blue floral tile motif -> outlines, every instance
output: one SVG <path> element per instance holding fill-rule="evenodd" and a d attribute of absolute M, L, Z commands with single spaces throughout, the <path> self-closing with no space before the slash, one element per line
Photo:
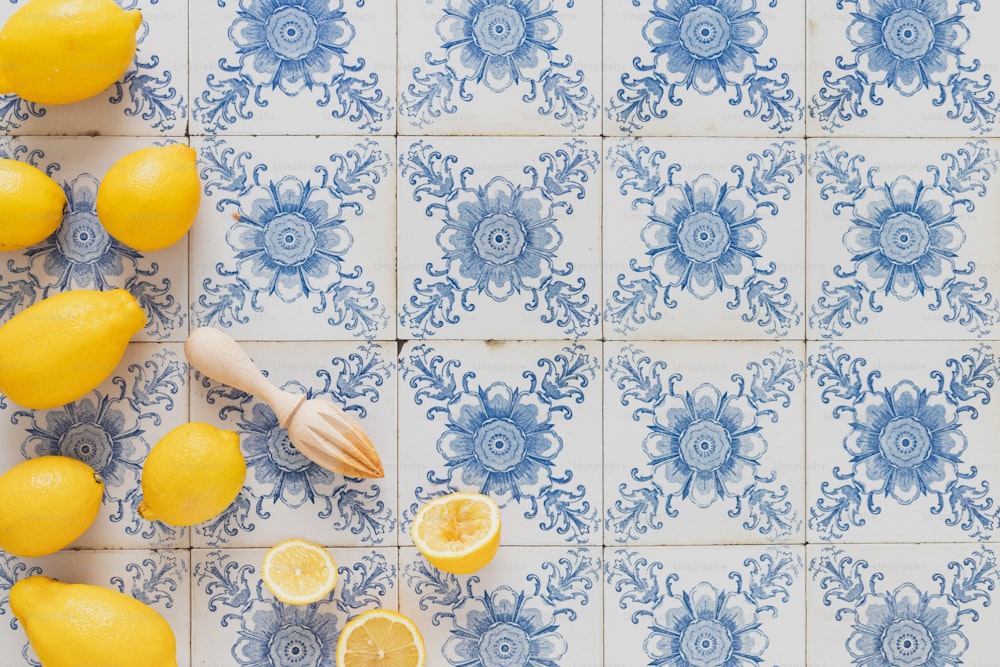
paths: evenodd
<path fill-rule="evenodd" d="M 825 616 L 848 628 L 834 628 L 840 636 L 847 635 L 838 651 L 842 658 L 862 667 L 893 667 L 899 665 L 965 665 L 964 655 L 973 647 L 969 635 L 970 625 L 980 621 L 982 612 L 992 603 L 992 593 L 1000 581 L 995 552 L 982 546 L 960 561 L 953 561 L 932 576 L 933 585 L 926 589 L 911 580 L 892 588 L 881 582 L 886 575 L 878 570 L 870 572 L 868 560 L 857 559 L 844 550 L 827 546 L 820 555 L 810 560 L 809 571 L 822 592 L 822 605 L 836 612 Z"/>
<path fill-rule="evenodd" d="M 427 468 L 426 483 L 413 489 L 414 502 L 403 513 L 403 530 L 407 529 L 420 505 L 435 497 L 454 491 L 474 491 L 491 496 L 512 517 L 517 512 L 548 539 L 576 543 L 590 542 L 600 535 L 599 505 L 601 496 L 577 481 L 566 454 L 562 426 L 574 416 L 572 405 L 586 402 L 585 389 L 596 379 L 600 361 L 578 344 L 567 347 L 555 355 L 536 359 L 542 373 L 524 369 L 520 383 L 480 381 L 475 371 L 459 372 L 463 364 L 460 358 L 447 357 L 427 344 L 419 344 L 406 351 L 400 362 L 401 377 L 413 391 L 413 404 L 426 407 L 429 432 L 436 434 L 436 458 L 420 463 Z M 400 444 L 401 452 L 407 448 L 405 441 Z M 511 538 L 516 540 L 511 520 Z"/>
<path fill-rule="evenodd" d="M 765 215 L 776 216 L 784 203 L 792 199 L 794 182 L 803 172 L 803 156 L 796 143 L 789 141 L 772 144 L 760 152 L 745 155 L 751 169 L 734 163 L 721 179 L 718 172 L 682 176 L 682 164 L 668 161 L 666 152 L 636 140 L 621 140 L 610 148 L 608 160 L 619 185 L 617 195 L 631 198 L 631 210 L 648 212 L 639 234 L 645 255 L 628 259 L 628 271 L 617 274 L 605 300 L 605 317 L 614 331 L 625 335 L 661 318 L 665 311 L 682 307 L 684 299 L 715 300 L 727 310 L 737 312 L 743 322 L 758 326 L 766 336 L 785 336 L 801 322 L 802 310 L 789 288 L 789 278 L 780 274 L 776 263 L 763 257 L 767 239 Z"/>
<path fill-rule="evenodd" d="M 526 164 L 521 171 L 528 176 L 527 183 L 516 183 L 503 176 L 476 176 L 476 168 L 462 166 L 458 155 L 440 153 L 430 143 L 416 142 L 400 157 L 401 177 L 413 188 L 412 197 L 417 202 L 432 199 L 425 207 L 426 216 L 441 222 L 436 238 L 441 262 L 427 262 L 425 275 L 400 288 L 401 323 L 414 337 L 429 337 L 459 323 L 464 313 L 476 310 L 476 300 L 488 299 L 495 303 L 523 302 L 524 311 L 537 314 L 539 322 L 566 335 L 580 338 L 598 326 L 598 311 L 591 285 L 576 270 L 572 262 L 563 260 L 559 250 L 572 232 L 573 199 L 582 200 L 588 195 L 587 182 L 597 171 L 600 157 L 582 140 L 572 140 L 553 152 L 539 154 L 538 164 Z"/>
<path fill-rule="evenodd" d="M 352 45 L 359 29 L 342 0 L 237 0 L 238 8 L 227 32 L 232 54 L 219 58 L 216 71 L 208 73 L 200 93 L 193 100 L 192 117 L 208 133 L 225 131 L 251 119 L 275 97 L 295 98 L 300 96 L 319 107 L 330 109 L 330 117 L 347 122 L 359 131 L 379 132 L 391 115 L 391 94 L 386 91 L 378 73 L 371 70 L 365 59 L 355 53 Z M 234 0 L 218 0 L 218 8 L 234 5 Z M 366 0 L 356 0 L 356 8 L 364 7 Z"/>
<path fill-rule="evenodd" d="M 372 480 L 345 477 L 324 469 L 303 455 L 289 440 L 287 430 L 280 426 L 274 412 L 264 403 L 241 391 L 212 381 L 199 374 L 201 386 L 205 391 L 205 401 L 216 412 L 220 427 L 236 431 L 240 437 L 242 451 L 247 463 L 247 481 L 236 499 L 223 513 L 193 528 L 197 545 L 223 546 L 241 539 L 245 542 L 249 533 L 266 530 L 268 520 L 283 522 L 298 530 L 311 532 L 312 539 L 325 543 L 379 545 L 394 538 L 396 525 L 393 496 Z M 383 400 L 384 386 L 394 381 L 392 363 L 377 344 L 367 343 L 344 355 L 330 358 L 328 364 L 316 371 L 311 385 L 293 379 L 281 384 L 282 389 L 332 401 L 353 418 L 363 420 L 372 408 Z M 390 450 L 380 452 L 389 466 L 393 463 Z"/>
<path fill-rule="evenodd" d="M 967 52 L 966 45 L 977 23 L 983 28 L 982 19 L 975 16 L 981 9 L 981 0 L 836 0 L 835 10 L 850 13 L 851 19 L 841 51 L 834 61 L 836 67 L 823 71 L 821 87 L 810 103 L 810 115 L 818 120 L 824 130 L 831 131 L 846 127 L 853 119 L 866 117 L 874 108 L 884 105 L 884 96 L 908 98 L 924 92 L 933 106 L 945 109 L 947 119 L 964 124 L 973 134 L 993 131 L 1000 105 L 991 75 L 986 72 L 982 55 Z"/>
<path fill-rule="evenodd" d="M 150 606 L 163 615 L 175 630 L 178 641 L 178 663 L 187 666 L 187 631 L 177 623 L 181 615 L 186 619 L 188 611 L 189 571 L 186 552 L 173 550 L 150 551 L 92 551 L 64 552 L 41 559 L 21 559 L 0 551 L 0 617 L 10 614 L 10 589 L 19 581 L 37 574 L 72 583 L 88 583 L 119 591 Z M 6 665 L 42 666 L 23 632 L 20 622 L 11 613 L 7 627 L 0 627 L 0 659 Z"/>
<path fill-rule="evenodd" d="M 599 114 L 599 104 L 588 87 L 584 69 L 574 66 L 574 57 L 559 44 L 563 33 L 563 17 L 574 8 L 575 0 L 566 0 L 564 11 L 553 0 L 448 0 L 433 28 L 440 43 L 436 51 L 427 51 L 424 56 L 425 64 L 413 68 L 411 82 L 401 92 L 400 114 L 417 127 L 425 127 L 441 117 L 457 113 L 461 103 L 473 102 L 474 91 L 486 96 L 511 90 L 522 92 L 521 101 L 526 104 L 537 103 L 531 110 L 542 116 L 550 116 L 568 130 L 577 131 Z"/>
<path fill-rule="evenodd" d="M 22 310 L 53 294 L 74 289 L 106 290 L 123 288 L 132 294 L 146 313 L 145 338 L 164 339 L 181 334 L 187 318 L 182 304 L 176 297 L 172 278 L 162 275 L 160 263 L 117 241 L 105 231 L 96 215 L 96 196 L 100 181 L 93 175 L 85 172 L 59 181 L 60 163 L 45 161 L 45 151 L 31 148 L 16 137 L 2 137 L 0 141 L 0 158 L 19 160 L 39 168 L 59 182 L 68 198 L 62 224 L 50 237 L 21 251 L 9 253 L 0 274 L 0 320 L 5 321 Z"/>
<path fill-rule="evenodd" d="M 347 550 L 333 553 L 338 565 L 338 585 L 323 600 L 306 605 L 287 605 L 275 599 L 260 579 L 259 566 L 264 550 L 247 550 L 226 551 L 196 552 L 193 570 L 195 614 L 205 621 L 194 629 L 193 663 L 204 664 L 209 659 L 204 652 L 212 651 L 216 665 L 224 658 L 241 667 L 270 667 L 300 665 L 334 665 L 337 638 L 344 625 L 365 610 L 385 606 L 387 594 L 397 586 L 395 557 L 390 561 L 383 552 Z M 257 557 L 253 564 L 248 563 L 247 553 Z"/>
<path fill-rule="evenodd" d="M 143 344 L 132 357 L 126 359 L 114 376 L 88 395 L 63 406 L 46 410 L 29 410 L 6 404 L 6 397 L 2 397 L 0 404 L 10 415 L 6 438 L 18 442 L 23 460 L 48 455 L 59 455 L 74 458 L 92 466 L 105 485 L 99 524 L 81 538 L 85 546 L 121 546 L 121 541 L 148 546 L 173 545 L 187 536 L 184 530 L 158 522 L 149 522 L 138 515 L 137 510 L 141 497 L 140 478 L 143 462 L 150 449 L 165 433 L 165 421 L 183 419 L 177 411 L 186 409 L 186 365 L 177 351 L 152 344 Z"/>
<path fill-rule="evenodd" d="M 579 616 L 600 586 L 601 557 L 584 548 L 568 549 L 560 558 L 529 565 L 517 559 L 527 585 L 515 586 L 513 576 L 502 585 L 493 586 L 486 570 L 481 576 L 461 577 L 439 571 L 419 555 L 404 567 L 401 578 L 416 599 L 413 610 L 403 609 L 408 613 L 415 613 L 417 606 L 433 628 L 440 628 L 448 632 L 439 648 L 433 638 L 428 647 L 429 657 L 438 652 L 446 663 L 455 667 L 503 667 L 511 665 L 542 666 L 565 664 L 571 655 L 569 636 L 583 621 Z M 520 549 L 513 547 L 501 550 L 499 557 L 509 562 Z M 446 664 L 431 657 L 427 664 Z M 432 630 L 435 639 L 441 631 Z"/>
<path fill-rule="evenodd" d="M 976 406 L 990 403 L 993 385 L 1000 379 L 1000 367 L 990 347 L 981 344 L 959 358 L 948 358 L 942 367 L 932 371 L 930 384 L 909 378 L 895 383 L 881 381 L 882 372 L 876 367 L 864 372 L 869 360 L 827 343 L 808 359 L 809 374 L 820 390 L 821 399 L 844 434 L 842 446 L 849 458 L 849 468 L 835 466 L 820 487 L 820 495 L 810 506 L 809 528 L 822 540 L 840 539 L 879 516 L 884 505 L 910 506 L 920 499 L 930 504 L 929 515 L 973 539 L 988 540 L 1000 521 L 1000 507 L 990 491 L 991 485 L 964 456 L 969 445 L 968 428 L 980 415 Z"/>
<path fill-rule="evenodd" d="M 761 664 L 774 664 L 773 654 L 793 638 L 768 633 L 770 621 L 781 618 L 781 612 L 792 596 L 802 568 L 801 557 L 790 550 L 772 549 L 742 560 L 741 567 L 730 570 L 725 585 L 705 580 L 680 588 L 679 581 L 692 572 L 673 571 L 650 550 L 622 550 L 609 551 L 606 564 L 606 579 L 617 598 L 615 606 L 609 598 L 607 605 L 608 615 L 630 611 L 628 622 L 637 628 L 641 626 L 647 631 L 641 648 L 650 665 L 669 667 L 692 667 L 699 665 L 734 667 L 751 667 Z"/>
<path fill-rule="evenodd" d="M 801 95 L 793 90 L 786 69 L 790 64 L 774 58 L 760 58 L 760 48 L 768 38 L 768 28 L 758 8 L 758 0 L 631 0 L 634 7 L 651 7 L 641 30 L 646 52 L 632 60 L 633 72 L 623 72 L 608 102 L 607 115 L 624 133 L 640 130 L 652 120 L 667 118 L 671 107 L 679 107 L 692 95 L 725 97 L 731 107 L 744 107 L 742 117 L 760 119 L 772 132 L 788 132 L 804 116 Z M 768 0 L 767 7 L 776 8 L 779 0 Z"/>
<path fill-rule="evenodd" d="M 606 511 L 606 530 L 620 543 L 640 540 L 647 532 L 659 530 L 682 511 L 677 505 L 686 505 L 685 511 L 703 510 L 717 503 L 731 506 L 725 514 L 747 531 L 754 531 L 771 540 L 788 539 L 799 532 L 802 522 L 788 488 L 764 459 L 769 447 L 769 426 L 780 419 L 779 411 L 789 408 L 802 377 L 803 363 L 790 349 L 781 348 L 759 361 L 746 363 L 748 374 L 732 374 L 732 387 L 705 382 L 692 387 L 678 371 L 668 373 L 668 363 L 635 345 L 626 345 L 607 361 L 608 382 L 617 389 L 616 397 L 622 406 L 631 406 L 631 418 L 647 427 L 641 447 L 647 459 L 644 466 L 631 467 L 628 480 L 617 485 L 617 499 Z M 625 448 L 617 441 L 614 450 L 606 450 L 605 457 L 621 457 Z M 683 541 L 682 528 L 670 531 Z"/>
<path fill-rule="evenodd" d="M 253 152 L 234 149 L 225 139 L 208 138 L 200 151 L 199 166 L 205 194 L 213 196 L 217 212 L 233 211 L 235 221 L 225 234 L 226 260 L 215 263 L 214 274 L 204 279 L 190 309 L 197 324 L 226 328 L 248 324 L 252 315 L 294 304 L 309 306 L 312 313 L 322 316 L 329 327 L 341 328 L 352 336 L 372 338 L 384 331 L 390 320 L 383 301 L 376 292 L 376 286 L 356 258 L 359 252 L 352 229 L 365 214 L 365 201 L 372 201 L 381 191 L 380 184 L 389 172 L 391 158 L 375 140 L 361 141 L 344 153 L 331 153 L 328 164 L 315 164 L 306 180 L 295 175 L 272 175 L 272 167 L 264 162 L 253 163 Z"/>
<path fill-rule="evenodd" d="M 158 27 L 155 11 L 148 11 L 160 0 L 115 0 L 125 10 L 138 9 L 144 11 L 144 18 L 136 34 L 137 51 L 130 65 L 122 77 L 106 91 L 97 95 L 116 109 L 127 117 L 137 117 L 157 133 L 181 133 L 187 116 L 187 104 L 183 95 L 183 73 L 176 73 L 163 66 L 161 56 L 148 51 L 151 26 Z M 13 94 L 0 95 L 0 131 L 9 133 L 19 129 L 36 119 L 44 118 L 53 108 L 25 100 Z M 9 0 L 16 9 L 26 4 L 28 0 Z M 182 76 L 181 83 L 175 82 L 175 76 Z"/>
<path fill-rule="evenodd" d="M 976 262 L 963 258 L 968 240 L 973 240 L 977 230 L 963 223 L 976 208 L 975 198 L 983 198 L 1000 159 L 996 150 L 981 139 L 940 155 L 943 165 L 929 163 L 923 171 L 927 175 L 907 174 L 890 180 L 881 176 L 879 166 L 861 169 L 865 156 L 847 151 L 825 141 L 812 154 L 812 173 L 822 200 L 831 202 L 832 215 L 849 223 L 841 241 L 852 263 L 833 266 L 833 278 L 822 281 L 821 294 L 810 306 L 809 328 L 826 338 L 844 335 L 850 327 L 867 325 L 871 317 L 880 314 L 888 301 L 923 303 L 944 322 L 957 324 L 976 337 L 987 336 L 1000 317 L 1000 302 L 991 294 L 986 276 L 978 274 Z"/>

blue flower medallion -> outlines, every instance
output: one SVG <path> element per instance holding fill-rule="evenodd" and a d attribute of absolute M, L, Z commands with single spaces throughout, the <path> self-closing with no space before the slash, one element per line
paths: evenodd
<path fill-rule="evenodd" d="M 652 62 L 647 64 L 637 57 L 632 61 L 639 78 L 625 72 L 620 77 L 621 86 L 609 102 L 607 114 L 626 132 L 642 129 L 652 118 L 662 119 L 668 116 L 668 105 L 677 107 L 683 104 L 682 92 L 691 90 L 704 97 L 720 92 L 730 93 L 729 105 L 739 105 L 745 100 L 751 105 L 742 115 L 768 123 L 770 129 L 786 133 L 803 115 L 801 98 L 789 88 L 789 75 L 779 71 L 776 58 L 758 60 L 760 49 L 767 37 L 768 30 L 757 9 L 755 0 L 653 0 L 649 18 L 644 23 L 641 34 L 652 56 Z"/>
<path fill-rule="evenodd" d="M 871 167 L 864 174 L 858 166 L 866 156 L 849 153 L 829 143 L 821 143 L 813 154 L 814 174 L 822 201 L 832 200 L 833 214 L 850 223 L 840 240 L 852 264 L 833 266 L 833 279 L 821 282 L 821 294 L 812 305 L 808 324 L 826 338 L 843 335 L 851 326 L 867 324 L 871 316 L 882 312 L 884 300 L 913 301 L 926 300 L 928 311 L 939 311 L 941 321 L 958 323 L 978 338 L 986 335 L 1000 318 L 1000 304 L 988 289 L 987 277 L 976 275 L 976 262 L 963 260 L 963 250 L 974 226 L 963 224 L 976 208 L 972 195 L 982 198 L 987 194 L 987 184 L 1000 163 L 1000 155 L 982 139 L 941 155 L 944 166 L 932 164 L 925 169 L 932 177 L 916 179 L 905 174 L 888 181 L 879 176 L 879 166 Z"/>
<path fill-rule="evenodd" d="M 970 656 L 965 655 L 971 644 L 967 626 L 981 620 L 980 608 L 990 607 L 993 592 L 1000 581 L 995 552 L 987 548 L 979 548 L 960 561 L 949 562 L 946 572 L 935 573 L 930 577 L 935 583 L 929 591 L 909 580 L 890 590 L 880 590 L 880 583 L 887 573 L 877 571 L 867 575 L 870 563 L 833 547 L 828 547 L 809 562 L 809 569 L 820 590 L 823 606 L 834 610 L 827 618 L 839 623 L 850 623 L 850 633 L 843 641 L 843 658 L 860 667 L 919 667 L 963 665 Z M 828 632 L 836 632 L 838 628 L 823 628 Z"/>
<path fill-rule="evenodd" d="M 947 359 L 944 370 L 932 370 L 933 387 L 924 387 L 910 378 L 882 388 L 877 382 L 882 373 L 877 368 L 864 374 L 860 371 L 868 359 L 855 357 L 828 343 L 809 359 L 809 372 L 821 389 L 822 404 L 833 404 L 833 417 L 846 419 L 848 429 L 841 442 L 850 464 L 849 471 L 838 465 L 832 468 L 832 479 L 822 482 L 818 499 L 811 505 L 809 526 L 824 540 L 840 539 L 853 528 L 864 526 L 880 513 L 880 499 L 906 507 L 922 499 L 934 501 L 929 513 L 940 516 L 946 525 L 956 527 L 973 539 L 987 540 L 1000 523 L 1000 510 L 991 496 L 989 480 L 979 478 L 979 469 L 966 460 L 969 437 L 965 434 L 970 421 L 980 417 L 974 403 L 988 404 L 992 395 L 990 389 L 1000 378 L 1000 369 L 990 348 L 982 344 L 959 358 Z"/>
<path fill-rule="evenodd" d="M 884 102 L 880 94 L 890 90 L 906 99 L 924 91 L 932 93 L 931 104 L 939 107 L 948 105 L 947 118 L 967 124 L 974 133 L 992 132 L 1000 106 L 996 91 L 991 88 L 992 77 L 984 72 L 981 59 L 970 56 L 965 49 L 971 33 L 967 20 L 975 19 L 964 11 L 980 12 L 980 0 L 840 0 L 835 4 L 838 10 L 851 12 L 851 21 L 846 30 L 846 36 L 851 48 L 848 55 L 835 58 L 836 69 L 823 72 L 823 86 L 810 103 L 810 112 L 826 131 L 839 129 L 855 118 L 868 116 L 868 105 L 881 106 Z"/>
<path fill-rule="evenodd" d="M 538 522 L 540 531 L 553 531 L 567 542 L 587 543 L 600 528 L 598 511 L 590 499 L 592 492 L 586 485 L 575 481 L 574 470 L 559 467 L 565 441 L 559 424 L 573 415 L 571 403 L 582 403 L 588 398 L 584 391 L 596 377 L 598 360 L 581 345 L 567 347 L 554 356 L 536 360 L 545 372 L 524 371 L 524 382 L 512 385 L 506 382 L 478 383 L 474 370 L 459 374 L 460 359 L 447 359 L 427 344 L 418 344 L 407 352 L 400 363 L 402 377 L 413 391 L 413 404 L 432 403 L 425 412 L 428 421 L 444 420 L 435 430 L 438 465 L 421 461 L 428 486 L 418 485 L 412 490 L 416 501 L 403 510 L 405 530 L 422 502 L 453 491 L 473 491 L 491 496 L 501 506 Z"/>
<path fill-rule="evenodd" d="M 678 163 L 664 164 L 666 152 L 652 149 L 644 141 L 624 140 L 611 148 L 609 160 L 620 183 L 619 194 L 631 197 L 632 210 L 646 209 L 646 223 L 638 233 L 645 250 L 642 255 L 628 259 L 629 271 L 618 274 L 615 288 L 605 302 L 605 316 L 619 333 L 629 333 L 662 316 L 662 308 L 677 308 L 680 302 L 673 296 L 680 292 L 702 301 L 727 295 L 726 310 L 743 309 L 741 320 L 764 328 L 769 335 L 785 336 L 802 320 L 801 308 L 790 293 L 788 277 L 775 276 L 776 264 L 765 260 L 763 254 L 768 238 L 764 228 L 765 214 L 777 215 L 780 202 L 792 197 L 790 186 L 803 170 L 803 155 L 788 141 L 745 156 L 754 165 L 751 170 L 735 164 L 727 171 L 737 176 L 736 180 L 720 180 L 715 174 L 703 173 L 687 181 L 677 176 L 683 167 Z"/>
<path fill-rule="evenodd" d="M 741 566 L 733 569 L 723 568 L 728 580 L 722 585 L 709 581 L 700 581 L 682 590 L 677 583 L 691 573 L 682 566 L 669 567 L 665 550 L 648 549 L 609 551 L 606 567 L 606 581 L 617 596 L 617 609 L 609 605 L 607 614 L 625 615 L 629 623 L 619 631 L 626 633 L 633 629 L 629 625 L 648 630 L 641 648 L 650 665 L 669 667 L 753 667 L 763 664 L 774 664 L 774 656 L 767 655 L 773 644 L 781 645 L 777 638 L 768 634 L 772 622 L 783 618 L 780 609 L 795 595 L 802 566 L 801 557 L 787 548 L 769 549 L 756 556 L 741 559 Z M 606 616 L 608 627 L 620 621 Z M 688 563 L 696 572 L 698 563 Z"/>
<path fill-rule="evenodd" d="M 415 67 L 412 72 L 413 82 L 403 90 L 400 111 L 419 127 L 432 123 L 443 115 L 458 112 L 453 96 L 464 102 L 473 100 L 472 87 L 483 87 L 491 93 L 502 93 L 511 89 L 525 90 L 521 101 L 529 102 L 539 99 L 545 104 L 536 110 L 540 115 L 550 115 L 571 130 L 579 130 L 599 112 L 598 104 L 584 83 L 584 70 L 571 71 L 572 56 L 560 57 L 558 42 L 563 33 L 563 26 L 551 0 L 449 0 L 434 28 L 444 52 L 439 58 L 429 51 L 424 55 L 428 68 Z M 572 8 L 576 0 L 568 0 L 567 7 Z"/>
<path fill-rule="evenodd" d="M 379 86 L 378 73 L 365 73 L 365 59 L 359 58 L 352 62 L 350 48 L 357 30 L 344 10 L 342 0 L 239 0 L 239 10 L 226 33 L 239 61 L 232 64 L 226 56 L 217 60 L 221 76 L 211 73 L 207 75 L 203 92 L 194 100 L 192 115 L 209 132 L 225 131 L 238 122 L 253 119 L 255 111 L 247 108 L 251 102 L 260 108 L 268 106 L 267 94 L 274 91 L 290 98 L 312 92 L 317 97 L 315 104 L 320 107 L 331 106 L 333 119 L 345 118 L 360 130 L 378 132 L 391 113 L 388 96 Z M 357 7 L 364 6 L 364 0 L 358 0 Z"/>
<path fill-rule="evenodd" d="M 543 166 L 525 165 L 523 172 L 532 176 L 529 183 L 516 183 L 503 176 L 494 176 L 483 184 L 473 183 L 474 168 L 461 168 L 455 155 L 443 156 L 430 145 L 417 141 L 400 159 L 402 175 L 413 188 L 413 200 L 419 202 L 428 196 L 438 200 L 423 207 L 428 217 L 438 218 L 442 224 L 435 237 L 445 266 L 426 263 L 426 273 L 433 281 L 418 277 L 412 280 L 412 294 L 401 306 L 400 322 L 418 336 L 427 337 L 460 320 L 459 310 L 475 311 L 474 297 L 481 294 L 498 304 L 523 298 L 525 311 L 541 310 L 538 317 L 542 324 L 553 324 L 567 334 L 581 337 L 597 324 L 598 314 L 583 276 L 574 277 L 574 263 L 560 260 L 559 253 L 564 239 L 562 229 L 573 210 L 572 199 L 583 199 L 587 193 L 585 183 L 597 170 L 599 156 L 578 139 L 552 152 L 539 155 Z"/>
<path fill-rule="evenodd" d="M 210 138 L 201 151 L 199 167 L 207 195 L 219 194 L 215 207 L 220 212 L 232 207 L 236 221 L 224 235 L 233 260 L 216 264 L 214 274 L 202 281 L 202 292 L 191 309 L 200 325 L 229 326 L 248 323 L 248 311 L 263 312 L 268 302 L 288 304 L 310 302 L 314 313 L 324 315 L 328 326 L 341 327 L 353 335 L 371 338 L 387 324 L 388 318 L 373 281 L 364 279 L 364 268 L 351 262 L 357 251 L 349 225 L 366 211 L 362 202 L 376 197 L 376 187 L 388 171 L 388 159 L 376 141 L 363 141 L 344 154 L 329 155 L 333 168 L 318 164 L 312 171 L 315 180 L 303 180 L 294 174 L 268 178 L 268 165 L 260 163 L 250 168 L 244 163 L 253 154 L 235 151 L 222 140 Z"/>

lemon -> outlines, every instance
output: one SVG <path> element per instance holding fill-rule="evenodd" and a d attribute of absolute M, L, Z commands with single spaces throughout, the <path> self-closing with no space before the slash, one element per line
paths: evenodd
<path fill-rule="evenodd" d="M 144 326 L 146 317 L 135 298 L 125 290 L 117 289 L 112 291 L 76 290 L 60 293 L 42 300 L 16 315 L 0 327 L 0 390 L 16 403 L 32 409 L 52 408 L 74 401 L 94 389 L 112 373 L 122 358 L 130 338 Z"/>
<path fill-rule="evenodd" d="M 289 604 L 308 604 L 322 599 L 334 589 L 338 578 L 337 564 L 322 546 L 302 539 L 292 538 L 279 543 L 267 551 L 264 558 L 261 572 L 263 581 L 270 591 L 282 602 Z"/>
<path fill-rule="evenodd" d="M 86 531 L 96 518 L 102 501 L 104 485 L 91 467 L 75 459 L 62 456 L 43 456 L 22 462 L 0 476 L 0 548 L 16 556 L 35 557 L 51 554 L 70 544 Z"/>
<path fill-rule="evenodd" d="M 85 584 L 62 583 L 43 576 L 33 576 L 16 582 L 10 590 L 10 606 L 14 615 L 22 624 L 33 648 L 44 667 L 177 667 L 175 637 L 167 621 L 155 610 L 130 596 L 107 588 Z"/>
<path fill-rule="evenodd" d="M 455 574 L 469 574 L 477 571 L 489 563 L 496 554 L 500 540 L 501 518 L 499 508 L 493 499 L 483 494 L 471 492 L 455 492 L 435 498 L 420 508 L 410 529 L 411 537 L 418 549 L 432 565 L 443 571 Z"/>
<path fill-rule="evenodd" d="M 425 646 L 421 633 L 411 619 L 401 613 L 384 609 L 373 609 L 362 613 L 346 624 L 338 639 L 336 657 L 336 667 L 422 667 L 426 660 Z"/>
<path fill-rule="evenodd" d="M 187 145 L 171 144 L 137 150 L 123 157 L 111 167 L 102 180 L 96 199 L 96 209 L 99 220 L 110 235 L 126 245 L 141 251 L 150 252 L 166 248 L 183 238 L 193 224 L 200 204 L 200 182 L 196 164 L 196 151 Z"/>
<path fill-rule="evenodd" d="M 13 159 L 0 159 L 0 251 L 17 250 L 42 241 L 55 231 L 61 222 L 67 199 L 64 190 L 44 172 L 28 164 Z"/>
<path fill-rule="evenodd" d="M 203 522 L 219 514 L 231 504 L 241 490 L 246 474 L 246 462 L 240 450 L 239 436 L 235 431 L 224 430 L 203 422 L 190 422 L 177 427 L 169 432 L 152 448 L 144 464 L 141 482 L 143 497 L 138 509 L 139 514 L 150 521 L 159 521 L 177 526 L 188 526 Z"/>
<path fill-rule="evenodd" d="M 136 33 L 142 21 L 142 14 L 137 10 L 124 11 L 111 0 L 31 0 L 13 14 L 0 31 L 0 94 L 13 93 L 29 101 L 45 104 L 65 104 L 79 101 L 96 95 L 121 78 L 132 62 L 137 46 Z"/>

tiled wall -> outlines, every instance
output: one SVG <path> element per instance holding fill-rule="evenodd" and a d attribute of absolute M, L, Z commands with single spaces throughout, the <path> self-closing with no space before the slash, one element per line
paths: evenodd
<path fill-rule="evenodd" d="M 6 602 L 11 583 L 34 572 L 117 587 L 164 612 L 177 634 L 180 665 L 333 666 L 335 639 L 347 619 L 374 605 L 400 609 L 418 621 L 434 666 L 674 667 L 995 665 L 997 484 L 1000 480 L 997 339 L 1000 245 L 997 132 L 1000 5 L 989 0 L 367 0 L 365 0 L 119 0 L 145 13 L 137 59 L 121 84 L 77 106 L 48 108 L 0 97 L 0 154 L 44 167 L 67 190 L 68 216 L 53 238 L 0 261 L 0 319 L 57 291 L 124 286 L 140 300 L 150 319 L 113 377 L 84 400 L 46 412 L 0 406 L 1 467 L 50 452 L 78 457 L 98 469 L 108 489 L 100 519 L 70 550 L 32 561 L 0 554 L 0 665 L 38 664 Z M 269 407 L 188 370 L 181 345 L 191 326 L 225 328 L 281 387 L 334 399 L 363 422 L 387 465 L 384 480 L 347 480 L 313 465 L 292 447 Z M 196 147 L 205 196 L 189 242 L 152 254 L 137 253 L 106 236 L 93 211 L 100 177 L 117 158 L 135 148 L 173 140 Z M 142 461 L 159 436 L 190 419 L 239 431 L 249 468 L 243 493 L 217 520 L 184 531 L 136 515 Z M 493 563 L 473 577 L 442 575 L 412 548 L 406 529 L 422 501 L 458 488 L 486 491 L 503 505 L 503 546 Z M 305 608 L 282 605 L 259 582 L 263 549 L 292 535 L 324 543 L 342 568 L 330 598 Z M 0 7 L 2 20 L 25 2 Z"/>

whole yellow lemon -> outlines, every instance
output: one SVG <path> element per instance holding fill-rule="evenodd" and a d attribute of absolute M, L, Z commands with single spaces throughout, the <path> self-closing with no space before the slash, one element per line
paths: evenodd
<path fill-rule="evenodd" d="M 55 231 L 61 223 L 67 199 L 64 190 L 45 173 L 31 165 L 13 159 L 0 159 L 0 251 L 17 250 L 42 241 Z"/>
<path fill-rule="evenodd" d="M 31 576 L 12 585 L 9 598 L 11 610 L 23 626 L 31 645 L 44 667 L 176 667 L 176 641 L 172 630 L 163 616 L 147 605 L 118 591 L 94 585 L 62 583 L 43 576 Z"/>
<path fill-rule="evenodd" d="M 45 104 L 65 104 L 79 101 L 96 95 L 121 78 L 132 62 L 137 46 L 136 33 L 142 21 L 142 14 L 137 10 L 124 11 L 111 0 L 30 0 L 12 15 L 0 31 L 0 94 L 13 93 L 29 101 Z"/>
<path fill-rule="evenodd" d="M 200 182 L 196 165 L 196 151 L 187 145 L 172 144 L 164 146 L 144 148 L 126 155 L 113 165 L 103 178 L 96 199 L 96 209 L 99 220 L 110 235 L 126 245 L 144 252 L 156 251 L 174 244 L 185 235 L 193 224 L 200 205 Z"/>
<path fill-rule="evenodd" d="M 43 456 L 22 462 L 0 476 L 0 548 L 16 556 L 35 557 L 51 554 L 70 544 L 86 531 L 97 517 L 105 487 L 91 467 L 75 459 L 62 456 Z"/>
<path fill-rule="evenodd" d="M 146 316 L 134 297 L 122 288 L 105 292 L 94 290 L 74 290 L 53 295 L 27 308 L 0 327 L 0 390 L 14 402 L 32 409 L 52 408 L 77 400 L 95 388 L 111 374 L 121 360 L 131 337 L 145 326 Z"/>
<path fill-rule="evenodd" d="M 190 422 L 177 427 L 168 433 L 153 447 L 144 464 L 141 481 L 143 496 L 138 509 L 139 514 L 150 521 L 156 520 L 176 526 L 188 526 L 203 522 L 219 514 L 231 504 L 241 490 L 246 474 L 246 461 L 240 450 L 240 441 L 237 433 L 200 422 Z"/>

